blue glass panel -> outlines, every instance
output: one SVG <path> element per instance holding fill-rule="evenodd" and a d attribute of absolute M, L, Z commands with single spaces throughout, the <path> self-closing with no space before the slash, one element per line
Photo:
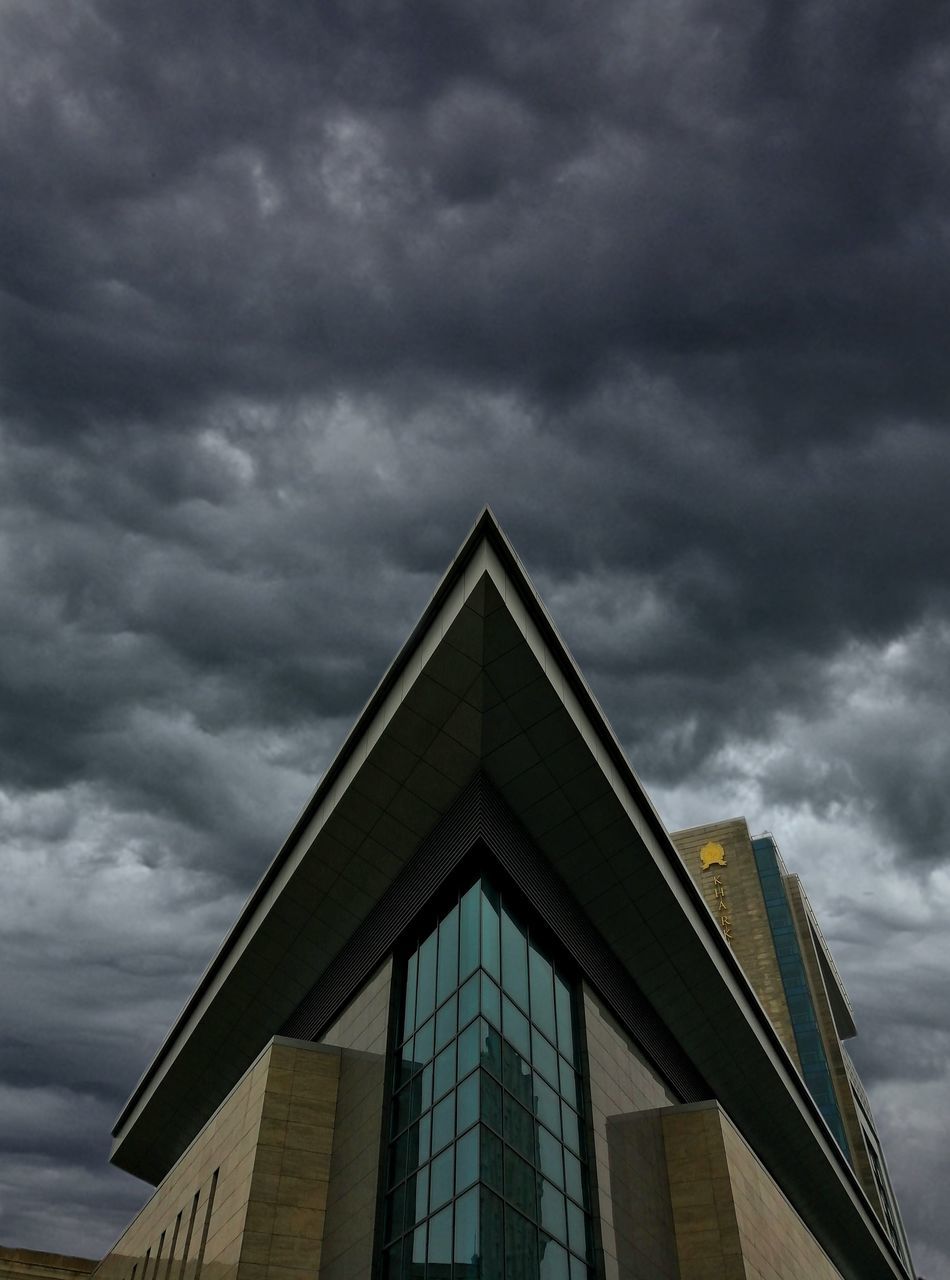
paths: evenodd
<path fill-rule="evenodd" d="M 430 1110 L 422 1116 L 417 1127 L 418 1135 L 418 1163 L 423 1163 L 428 1159 L 431 1149 L 431 1120 L 432 1114 Z"/>
<path fill-rule="evenodd" d="M 529 949 L 529 970 L 531 1003 L 530 1014 L 532 1022 L 540 1028 L 550 1040 L 554 1041 L 556 1037 L 555 1009 L 552 966 L 532 945 Z"/>
<path fill-rule="evenodd" d="M 434 1019 L 429 1018 L 421 1028 L 415 1038 L 413 1052 L 416 1065 L 430 1061 L 434 1051 Z"/>
<path fill-rule="evenodd" d="M 578 1117 L 568 1105 L 562 1102 L 561 1110 L 562 1114 L 563 1137 L 564 1143 L 575 1152 L 580 1152 L 580 1143 Z"/>
<path fill-rule="evenodd" d="M 466 1277 L 479 1277 L 479 1241 L 478 1218 L 479 1197 L 477 1188 L 474 1188 L 458 1200 L 455 1207 L 455 1244 L 454 1249 L 455 1265 L 454 1274 L 455 1280 L 462 1280 Z"/>
<path fill-rule="evenodd" d="M 432 1209 L 436 1209 L 452 1197 L 454 1188 L 454 1147 L 449 1147 L 433 1160 L 430 1167 L 430 1204 Z"/>
<path fill-rule="evenodd" d="M 438 1151 L 455 1137 L 455 1094 L 450 1094 L 436 1104 L 432 1112 L 432 1152 Z"/>
<path fill-rule="evenodd" d="M 489 1191 L 482 1189 L 480 1199 L 480 1220 L 482 1276 L 487 1280 L 500 1280 L 504 1273 L 504 1234 L 502 1202 Z"/>
<path fill-rule="evenodd" d="M 458 1018 L 459 1026 L 463 1027 L 473 1019 L 479 1011 L 480 1000 L 479 995 L 480 976 L 476 973 L 464 984 L 459 993 L 459 1011 Z"/>
<path fill-rule="evenodd" d="M 481 964 L 497 981 L 500 976 L 500 955 L 498 899 L 497 892 L 489 885 L 482 882 L 481 891 Z"/>
<path fill-rule="evenodd" d="M 560 1051 L 572 1064 L 576 1062 L 573 1031 L 573 1023 L 570 992 L 563 980 L 555 973 L 555 996 L 557 1016 L 557 1031 L 558 1047 Z"/>
<path fill-rule="evenodd" d="M 407 967 L 403 1029 L 401 1038 L 404 1039 L 410 1035 L 415 1027 L 415 1007 L 417 964 L 417 954 L 413 953 L 409 959 Z"/>
<path fill-rule="evenodd" d="M 424 1165 L 409 1181 L 407 1185 L 409 1189 L 407 1197 L 407 1225 L 411 1226 L 421 1221 L 426 1215 L 428 1211 L 428 1189 L 429 1169 L 428 1165 Z"/>
<path fill-rule="evenodd" d="M 460 1191 L 475 1181 L 479 1175 L 479 1132 L 477 1128 L 472 1128 L 460 1138 L 455 1147 L 456 1159 L 456 1191 Z"/>
<path fill-rule="evenodd" d="M 522 1212 L 533 1216 L 537 1215 L 537 1179 L 534 1169 L 514 1151 L 506 1146 L 504 1155 L 505 1199 Z"/>
<path fill-rule="evenodd" d="M 439 927 L 439 944 L 437 977 L 437 1004 L 445 999 L 458 985 L 459 909 L 455 906 L 444 918 Z"/>
<path fill-rule="evenodd" d="M 499 988 L 496 984 L 488 975 L 483 973 L 481 977 L 481 1006 L 483 1014 L 497 1027 L 501 1026 L 501 997 Z"/>
<path fill-rule="evenodd" d="M 502 987 L 504 991 L 524 1009 L 528 1008 L 528 987 L 527 942 L 524 932 L 503 904 L 501 915 Z"/>
<path fill-rule="evenodd" d="M 479 965 L 480 938 L 479 903 L 480 899 L 480 886 L 477 882 L 463 895 L 460 906 L 460 957 L 459 976 L 462 981 Z"/>
<path fill-rule="evenodd" d="M 586 1265 L 576 1256 L 570 1255 L 570 1280 L 589 1280 L 590 1273 Z"/>
<path fill-rule="evenodd" d="M 558 1058 L 555 1049 L 536 1029 L 532 1029 L 532 1056 L 535 1068 L 545 1077 L 554 1088 L 559 1088 L 558 1069 Z"/>
<path fill-rule="evenodd" d="M 456 1059 L 456 1042 L 454 1041 L 435 1058 L 434 1070 L 434 1097 L 438 1098 L 455 1084 Z"/>
<path fill-rule="evenodd" d="M 437 935 L 435 930 L 422 944 L 418 952 L 418 970 L 416 1008 L 416 1024 L 420 1024 L 435 1011 L 436 957 Z"/>
<path fill-rule="evenodd" d="M 480 1179 L 501 1194 L 503 1183 L 503 1146 L 501 1140 L 492 1132 L 483 1126 L 480 1131 Z"/>
<path fill-rule="evenodd" d="M 456 1132 L 462 1133 L 479 1118 L 479 1093 L 480 1073 L 475 1072 L 462 1082 L 456 1092 L 457 1118 Z"/>
<path fill-rule="evenodd" d="M 436 1276 L 449 1276 L 452 1257 L 452 1208 L 450 1206 L 430 1219 L 428 1237 L 427 1256 L 429 1267 L 429 1274 Z"/>
<path fill-rule="evenodd" d="M 559 1058 L 558 1062 L 559 1068 L 560 1092 L 575 1110 L 580 1110 L 576 1074 L 564 1058 Z"/>
<path fill-rule="evenodd" d="M 504 1096 L 504 1139 L 528 1159 L 535 1160 L 535 1139 L 536 1127 L 533 1117 L 510 1096 L 507 1092 Z"/>
<path fill-rule="evenodd" d="M 569 1243 L 571 1250 L 583 1256 L 587 1257 L 586 1223 L 584 1214 L 571 1200 L 566 1201 L 567 1209 Z"/>
<path fill-rule="evenodd" d="M 546 1129 L 540 1128 L 538 1136 L 539 1164 L 543 1173 L 560 1187 L 564 1185 L 564 1176 L 562 1168 L 563 1149 L 560 1143 Z M 581 1170 L 578 1164 L 578 1172 Z"/>
<path fill-rule="evenodd" d="M 502 1031 L 504 1035 L 526 1060 L 530 1060 L 531 1049 L 529 1024 L 527 1019 L 505 995 L 502 1000 Z"/>
<path fill-rule="evenodd" d="M 542 1234 L 540 1249 L 540 1280 L 570 1280 L 568 1255 L 563 1247 L 555 1241 L 550 1239 Z"/>
<path fill-rule="evenodd" d="M 453 995 L 440 1009 L 436 1015 L 435 1030 L 435 1048 L 437 1052 L 456 1034 L 458 1027 L 458 1003 L 457 996 Z"/>
<path fill-rule="evenodd" d="M 500 1085 L 485 1072 L 480 1072 L 481 1088 L 481 1119 L 492 1127 L 496 1132 L 501 1133 L 502 1129 L 502 1091 Z"/>
<path fill-rule="evenodd" d="M 537 1280 L 538 1270 L 537 1243 L 537 1232 L 535 1227 L 518 1213 L 506 1208 L 505 1213 L 505 1280 Z"/>
<path fill-rule="evenodd" d="M 568 1151 L 563 1151 L 565 1178 L 565 1186 L 568 1194 L 580 1203 L 585 1203 L 583 1184 L 582 1167 L 578 1159 Z"/>
<path fill-rule="evenodd" d="M 479 1065 L 481 1054 L 481 1035 L 484 1025 L 474 1021 L 460 1034 L 458 1042 L 458 1074 L 462 1077 Z"/>
<path fill-rule="evenodd" d="M 502 1041 L 500 1035 L 486 1024 L 480 1022 L 481 1064 L 500 1079 L 502 1071 Z"/>
<path fill-rule="evenodd" d="M 566 1206 L 564 1195 L 547 1181 L 543 1181 L 541 1195 L 541 1223 L 545 1230 L 562 1241 L 567 1241 Z"/>
<path fill-rule="evenodd" d="M 535 1073 L 532 1085 L 534 1096 L 534 1111 L 538 1118 L 559 1138 L 561 1130 L 561 1123 L 560 1100 L 554 1090 L 543 1080 L 539 1074 Z"/>
<path fill-rule="evenodd" d="M 420 1280 L 424 1273 L 426 1255 L 427 1223 L 423 1223 L 414 1231 L 412 1238 L 411 1252 L 412 1272 L 413 1280 Z"/>
<path fill-rule="evenodd" d="M 424 1111 L 430 1107 L 433 1099 L 433 1066 L 431 1062 L 423 1069 L 419 1077 L 420 1105 L 421 1110 Z"/>

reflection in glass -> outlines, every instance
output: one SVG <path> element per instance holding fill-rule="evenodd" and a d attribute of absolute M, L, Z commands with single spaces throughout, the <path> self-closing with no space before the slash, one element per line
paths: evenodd
<path fill-rule="evenodd" d="M 391 1066 L 390 1141 L 380 1274 L 394 1280 L 588 1280 L 590 1245 L 572 991 L 549 947 L 512 898 L 480 878 L 446 907 L 436 926 L 420 939 L 402 969 L 405 982 L 399 1039 Z"/>

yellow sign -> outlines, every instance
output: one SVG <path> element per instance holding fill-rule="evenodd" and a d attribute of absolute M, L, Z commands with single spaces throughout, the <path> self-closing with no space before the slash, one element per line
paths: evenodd
<path fill-rule="evenodd" d="M 700 851 L 700 857 L 703 871 L 707 870 L 710 866 L 716 865 L 724 867 L 727 865 L 725 851 L 722 845 L 717 842 L 708 842 Z"/>

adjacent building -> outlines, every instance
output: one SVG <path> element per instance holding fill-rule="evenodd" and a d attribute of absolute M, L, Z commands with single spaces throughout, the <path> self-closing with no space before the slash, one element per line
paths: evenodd
<path fill-rule="evenodd" d="M 752 841 L 742 820 L 668 835 L 504 534 L 485 511 L 117 1119 L 112 1161 L 157 1190 L 97 1269 L 102 1280 L 628 1280 L 902 1280 L 913 1273 L 868 1103 L 842 1043 L 854 1031 L 851 1007 L 804 894 L 768 836 Z"/>

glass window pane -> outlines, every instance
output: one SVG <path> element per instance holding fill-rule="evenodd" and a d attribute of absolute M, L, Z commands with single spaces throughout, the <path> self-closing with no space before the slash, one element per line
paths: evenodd
<path fill-rule="evenodd" d="M 417 1127 L 418 1139 L 418 1163 L 422 1164 L 428 1159 L 431 1149 L 430 1143 L 431 1137 L 431 1112 L 427 1112 L 420 1120 Z"/>
<path fill-rule="evenodd" d="M 505 1040 L 502 1044 L 502 1079 L 505 1087 L 512 1091 L 519 1099 L 527 1105 L 531 1104 L 531 1071 L 527 1061 Z"/>
<path fill-rule="evenodd" d="M 433 1082 L 433 1097 L 438 1098 L 455 1084 L 455 1068 L 456 1044 L 454 1040 L 448 1047 L 441 1052 L 435 1060 Z"/>
<path fill-rule="evenodd" d="M 435 1047 L 436 1051 L 442 1048 L 456 1033 L 458 1027 L 457 998 L 454 994 L 440 1009 L 436 1016 L 435 1029 Z"/>
<path fill-rule="evenodd" d="M 486 973 L 481 974 L 481 1008 L 486 1017 L 490 1019 L 495 1026 L 500 1027 L 501 1023 L 500 1002 L 501 998 L 499 988 Z"/>
<path fill-rule="evenodd" d="M 387 1197 L 384 1230 L 386 1241 L 402 1235 L 404 1227 L 406 1192 L 406 1183 L 402 1183 Z"/>
<path fill-rule="evenodd" d="M 403 1251 L 403 1246 L 401 1241 L 384 1252 L 383 1273 L 385 1280 L 405 1280 L 405 1274 L 402 1263 Z"/>
<path fill-rule="evenodd" d="M 479 1012 L 479 975 L 475 973 L 465 984 L 459 993 L 459 1010 L 458 1021 L 460 1027 L 464 1027 Z"/>
<path fill-rule="evenodd" d="M 539 1146 L 539 1160 L 541 1171 L 559 1187 L 564 1186 L 564 1178 L 562 1168 L 562 1158 L 563 1148 L 559 1142 L 543 1128 L 539 1130 L 538 1140 Z"/>
<path fill-rule="evenodd" d="M 463 895 L 460 906 L 460 958 L 459 976 L 462 981 L 477 968 L 479 962 L 480 924 L 479 913 L 480 885 L 476 883 Z"/>
<path fill-rule="evenodd" d="M 478 1179 L 479 1175 L 479 1157 L 478 1146 L 479 1130 L 475 1128 L 470 1130 L 459 1139 L 455 1146 L 456 1162 L 456 1191 L 460 1191 Z"/>
<path fill-rule="evenodd" d="M 571 1250 L 586 1258 L 587 1254 L 586 1227 L 585 1215 L 572 1201 L 568 1200 L 567 1205 L 568 1231 L 569 1243 Z"/>
<path fill-rule="evenodd" d="M 537 1280 L 538 1270 L 537 1247 L 537 1233 L 534 1226 L 518 1214 L 507 1208 L 505 1212 L 505 1249 L 506 1259 L 505 1280 Z"/>
<path fill-rule="evenodd" d="M 407 1157 L 407 1173 L 410 1173 L 417 1168 L 427 1158 L 427 1154 L 420 1156 L 420 1125 L 416 1124 L 408 1130 L 409 1146 Z"/>
<path fill-rule="evenodd" d="M 559 1058 L 560 1092 L 575 1110 L 580 1110 L 579 1103 L 576 1074 L 564 1058 Z"/>
<path fill-rule="evenodd" d="M 407 1227 L 411 1227 L 422 1220 L 428 1213 L 428 1190 L 429 1168 L 426 1164 L 407 1183 L 408 1190 L 407 1197 Z"/>
<path fill-rule="evenodd" d="M 580 1203 L 586 1203 L 583 1192 L 582 1168 L 578 1159 L 568 1151 L 564 1149 L 565 1184 L 567 1193 Z"/>
<path fill-rule="evenodd" d="M 500 1139 L 488 1129 L 482 1127 L 480 1131 L 480 1177 L 482 1181 L 496 1190 L 502 1193 L 503 1163 L 503 1145 Z"/>
<path fill-rule="evenodd" d="M 543 1180 L 541 1194 L 541 1223 L 545 1230 L 562 1241 L 567 1241 L 566 1212 L 565 1197 L 549 1182 Z"/>
<path fill-rule="evenodd" d="M 433 1160 L 430 1167 L 430 1209 L 436 1209 L 452 1197 L 453 1193 L 454 1155 L 454 1148 L 449 1147 Z"/>
<path fill-rule="evenodd" d="M 450 1094 L 435 1106 L 432 1112 L 432 1152 L 438 1151 L 454 1138 L 455 1102 L 454 1094 Z"/>
<path fill-rule="evenodd" d="M 531 1050 L 529 1024 L 527 1019 L 512 1003 L 505 995 L 502 1000 L 502 1033 L 519 1051 L 525 1059 L 530 1059 Z"/>
<path fill-rule="evenodd" d="M 497 981 L 500 977 L 499 921 L 497 893 L 492 886 L 482 882 L 481 889 L 481 964 Z"/>
<path fill-rule="evenodd" d="M 450 1274 L 449 1269 L 452 1256 L 452 1208 L 449 1206 L 430 1220 L 429 1225 L 427 1255 L 430 1274 L 446 1276 Z M 436 1264 L 445 1270 L 436 1270 L 432 1265 Z"/>
<path fill-rule="evenodd" d="M 552 965 L 531 945 L 529 951 L 529 969 L 531 1002 L 530 1013 L 531 1019 L 545 1034 L 553 1042 L 556 1038 L 554 995 Z"/>
<path fill-rule="evenodd" d="M 415 1013 L 417 1026 L 434 1012 L 435 1002 L 436 954 L 437 933 L 434 931 L 420 946 L 418 953 L 418 969 L 416 1007 Z"/>
<path fill-rule="evenodd" d="M 415 1028 L 415 1011 L 416 979 L 418 959 L 417 953 L 414 952 L 409 958 L 407 966 L 403 1027 L 401 1039 L 407 1038 Z"/>
<path fill-rule="evenodd" d="M 439 925 L 439 947 L 437 976 L 437 1004 L 445 999 L 458 985 L 458 907 L 456 906 L 448 913 Z"/>
<path fill-rule="evenodd" d="M 555 995 L 557 1018 L 557 1032 L 558 1048 L 572 1064 L 576 1063 L 574 1047 L 572 1008 L 569 989 L 559 975 L 555 973 Z"/>
<path fill-rule="evenodd" d="M 541 1255 L 540 1264 L 540 1280 L 570 1280 L 568 1255 L 563 1247 L 555 1241 L 548 1238 L 542 1234 L 540 1248 Z"/>
<path fill-rule="evenodd" d="M 576 1257 L 572 1255 L 570 1258 L 570 1280 L 588 1280 L 590 1274 L 588 1268 Z"/>
<path fill-rule="evenodd" d="M 563 1140 L 574 1152 L 579 1152 L 580 1148 L 579 1128 L 577 1114 L 563 1101 L 561 1106 L 562 1114 Z"/>
<path fill-rule="evenodd" d="M 407 1131 L 393 1142 L 390 1149 L 389 1176 L 388 1180 L 390 1186 L 404 1178 L 407 1171 L 407 1155 L 409 1147 L 409 1139 Z"/>
<path fill-rule="evenodd" d="M 480 1073 L 475 1072 L 462 1082 L 456 1092 L 457 1118 L 457 1132 L 462 1133 L 479 1119 L 479 1093 Z"/>
<path fill-rule="evenodd" d="M 414 1061 L 416 1065 L 423 1064 L 431 1060 L 434 1050 L 434 1020 L 430 1018 L 419 1031 L 414 1040 Z"/>
<path fill-rule="evenodd" d="M 431 1106 L 433 1095 L 433 1066 L 431 1061 L 423 1070 L 419 1078 L 420 1102 L 420 1108 L 423 1112 Z"/>
<path fill-rule="evenodd" d="M 524 1009 L 528 1009 L 528 988 L 527 941 L 523 931 L 510 914 L 507 908 L 503 904 L 501 915 L 502 989 Z"/>
<path fill-rule="evenodd" d="M 500 1134 L 502 1130 L 502 1089 L 486 1072 L 480 1072 L 481 1088 L 481 1119 Z"/>
<path fill-rule="evenodd" d="M 502 1041 L 498 1032 L 491 1028 L 486 1023 L 480 1022 L 481 1064 L 495 1075 L 500 1078 L 502 1073 Z"/>
<path fill-rule="evenodd" d="M 538 1211 L 537 1196 L 537 1179 L 534 1169 L 511 1149 L 506 1146 L 504 1154 L 505 1194 L 506 1201 L 525 1213 L 536 1217 Z"/>
<path fill-rule="evenodd" d="M 560 1136 L 561 1123 L 560 1114 L 560 1100 L 555 1092 L 536 1072 L 533 1078 L 534 1110 L 539 1119 L 553 1131 L 556 1136 Z"/>
<path fill-rule="evenodd" d="M 536 1029 L 532 1029 L 532 1056 L 535 1068 L 557 1089 L 559 1086 L 557 1053 L 553 1047 Z"/>
<path fill-rule="evenodd" d="M 416 1063 L 413 1056 L 414 1042 L 411 1038 L 396 1055 L 396 1069 L 393 1086 L 397 1090 L 409 1080 L 416 1069 Z"/>
<path fill-rule="evenodd" d="M 483 1280 L 500 1280 L 504 1273 L 504 1238 L 502 1202 L 490 1192 L 482 1189 L 480 1197 L 481 1259 Z"/>
<path fill-rule="evenodd" d="M 426 1251 L 427 1223 L 423 1223 L 413 1232 L 411 1250 L 411 1273 L 412 1280 L 421 1280 L 424 1275 Z"/>
<path fill-rule="evenodd" d="M 480 1045 L 481 1033 L 485 1025 L 476 1022 L 470 1024 L 461 1034 L 458 1041 L 458 1073 L 461 1077 L 479 1065 L 480 1057 Z"/>
<path fill-rule="evenodd" d="M 507 1093 L 504 1096 L 504 1136 L 507 1141 L 528 1159 L 535 1160 L 535 1133 L 536 1127 L 533 1117 Z"/>
<path fill-rule="evenodd" d="M 478 1189 L 474 1188 L 456 1202 L 455 1211 L 455 1246 L 454 1251 L 455 1263 L 454 1276 L 455 1280 L 466 1280 L 469 1276 L 475 1280 L 479 1275 Z"/>

